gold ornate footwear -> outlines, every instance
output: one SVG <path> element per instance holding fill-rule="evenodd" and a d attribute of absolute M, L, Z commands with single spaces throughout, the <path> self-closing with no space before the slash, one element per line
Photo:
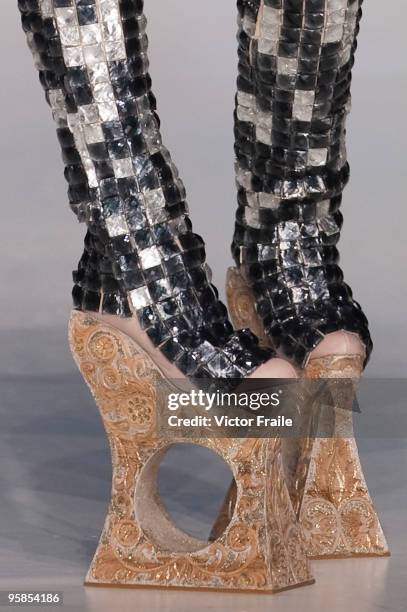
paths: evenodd
<path fill-rule="evenodd" d="M 85 585 L 165 587 L 265 592 L 273 592 L 313 583 L 305 551 L 303 536 L 294 511 L 282 472 L 281 445 L 280 440 L 246 439 L 199 439 L 194 442 L 219 454 L 231 468 L 236 484 L 236 501 L 226 528 L 214 541 L 199 541 L 174 526 L 160 500 L 157 488 L 157 473 L 160 462 L 168 447 L 185 439 L 159 437 L 156 432 L 156 408 L 159 397 L 157 382 L 162 386 L 175 387 L 166 381 L 149 356 L 129 337 L 88 314 L 74 311 L 69 322 L 69 341 L 74 358 L 97 403 L 111 447 L 113 470 L 112 498 L 101 538 L 86 579 Z"/>
<path fill-rule="evenodd" d="M 333 379 L 329 389 L 336 407 L 336 430 L 333 437 L 298 441 L 302 448 L 296 477 L 287 482 L 295 509 L 306 538 L 308 556 L 312 558 L 332 558 L 366 556 L 389 556 L 389 550 L 363 474 L 355 439 L 341 436 L 340 429 L 346 426 L 346 432 L 353 431 L 348 419 L 352 419 L 352 411 L 340 410 L 349 401 L 349 397 L 343 397 L 344 385 L 334 384 L 339 379 L 359 380 L 363 369 L 362 359 L 359 355 L 351 356 L 331 356 L 311 359 L 302 374 L 306 378 Z M 256 311 L 254 299 L 251 291 L 237 269 L 229 268 L 227 276 L 227 297 L 231 319 L 237 328 L 250 327 L 266 346 L 270 344 Z"/>

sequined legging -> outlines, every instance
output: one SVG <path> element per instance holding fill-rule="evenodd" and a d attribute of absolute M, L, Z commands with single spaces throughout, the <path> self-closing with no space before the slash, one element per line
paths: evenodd
<path fill-rule="evenodd" d="M 172 158 L 162 141 L 155 99 L 152 93 L 147 52 L 148 46 L 143 0 L 18 0 L 22 21 L 55 120 L 62 149 L 71 206 L 79 220 L 87 223 L 85 251 L 74 274 L 74 303 L 76 308 L 136 317 L 153 344 L 186 375 L 191 377 L 242 379 L 271 357 L 273 351 L 261 349 L 250 330 L 234 331 L 225 306 L 219 301 L 217 289 L 211 284 L 202 238 L 193 232 L 184 187 Z"/>
<path fill-rule="evenodd" d="M 84 251 L 74 275 L 74 307 L 130 316 L 134 310 L 155 343 L 161 345 L 168 337 L 173 340 L 168 353 L 178 355 L 180 334 L 187 334 L 189 345 L 209 340 L 212 347 L 229 341 L 231 332 L 227 314 L 208 278 L 203 241 L 192 232 L 182 183 L 169 154 L 162 143 L 148 68 L 146 25 L 142 0 L 18 0 L 22 20 L 58 130 L 58 137 L 62 147 L 71 208 L 87 226 Z M 342 277 L 335 245 L 339 237 L 341 192 L 348 178 L 344 141 L 350 82 L 360 11 L 360 0 L 239 0 L 239 73 L 236 119 L 236 149 L 239 199 L 233 254 L 256 294 L 258 310 L 275 345 L 301 365 L 312 348 L 329 332 L 341 327 L 359 333 L 370 352 L 371 343 L 366 320 Z M 199 342 L 193 329 L 201 329 Z"/>
<path fill-rule="evenodd" d="M 236 262 L 255 293 L 258 312 L 274 345 L 302 366 L 314 347 L 330 332 L 343 329 L 360 334 L 369 355 L 372 346 L 367 321 L 349 286 L 344 283 L 342 270 L 338 266 L 339 254 L 336 247 L 342 226 L 341 203 L 343 190 L 349 175 L 345 143 L 346 119 L 350 106 L 351 71 L 354 61 L 362 0 L 239 0 L 239 71 L 235 118 L 236 156 L 236 172 L 238 188 L 238 207 L 232 251 Z"/>

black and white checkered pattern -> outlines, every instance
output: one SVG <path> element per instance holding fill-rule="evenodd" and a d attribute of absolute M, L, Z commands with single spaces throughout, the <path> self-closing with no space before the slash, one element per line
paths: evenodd
<path fill-rule="evenodd" d="M 128 316 L 134 313 L 153 342 L 185 374 L 192 377 L 243 378 L 271 356 L 273 352 L 260 349 L 254 336 L 248 331 L 234 332 L 216 290 L 210 283 L 202 239 L 192 232 L 185 197 L 185 190 L 169 153 L 162 143 L 148 68 L 146 25 L 142 0 L 19 0 L 23 22 L 56 123 L 65 163 L 71 206 L 80 220 L 86 221 L 88 228 L 84 253 L 75 276 L 74 300 L 77 308 L 102 311 Z"/>
<path fill-rule="evenodd" d="M 372 346 L 367 321 L 348 286 L 343 281 L 343 274 L 337 264 L 339 255 L 336 248 L 342 224 L 339 208 L 349 173 L 345 144 L 345 120 L 350 107 L 350 83 L 361 10 L 361 0 L 239 0 L 239 72 L 235 119 L 236 174 L 238 190 L 238 207 L 232 252 L 236 261 L 255 293 L 258 311 L 274 344 L 299 365 L 305 364 L 312 349 L 330 332 L 343 329 L 360 334 L 369 354 Z"/>

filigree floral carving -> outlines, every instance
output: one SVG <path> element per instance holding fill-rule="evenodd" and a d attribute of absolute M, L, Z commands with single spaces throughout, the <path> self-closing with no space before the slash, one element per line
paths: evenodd
<path fill-rule="evenodd" d="M 232 268 L 229 268 L 227 275 L 226 291 L 230 314 L 235 329 L 248 328 L 252 330 L 255 335 L 259 338 L 260 343 L 264 346 L 271 346 L 270 340 L 264 332 L 263 326 L 255 308 L 255 302 L 251 291 L 243 280 L 240 274 Z"/>
<path fill-rule="evenodd" d="M 357 383 L 363 371 L 363 358 L 359 356 L 330 356 L 309 360 L 304 372 L 304 377 L 310 379 L 329 379 L 328 390 L 333 405 L 342 408 L 335 413 L 335 429 L 337 437 L 329 439 L 304 440 L 296 468 L 286 471 L 286 481 L 289 488 L 292 503 L 303 527 L 307 545 L 307 554 L 312 557 L 367 555 L 388 555 L 388 549 L 386 541 L 366 485 L 353 435 L 352 420 L 352 408 Z M 253 293 L 238 271 L 232 267 L 228 272 L 226 289 L 229 308 L 232 320 L 237 328 L 248 327 L 265 343 L 269 342 L 255 310 Z"/>
<path fill-rule="evenodd" d="M 110 443 L 113 467 L 112 496 L 101 539 L 87 577 L 87 584 L 110 584 L 199 587 L 274 591 L 310 582 L 311 577 L 301 538 L 282 473 L 280 444 L 278 440 L 264 440 L 202 439 L 195 442 L 215 451 L 230 465 L 236 482 L 234 511 L 229 524 L 217 539 L 191 552 L 178 552 L 159 545 L 137 514 L 135 499 L 145 466 L 174 440 L 159 439 L 155 433 L 156 382 L 161 378 L 154 365 L 127 337 L 82 313 L 73 313 L 70 327 L 70 342 L 74 356 L 97 402 Z"/>
<path fill-rule="evenodd" d="M 307 543 L 308 554 L 315 557 L 328 556 L 376 555 L 385 555 L 388 551 L 386 542 L 364 479 L 354 440 L 337 438 L 316 440 L 301 509 L 300 518 Z"/>

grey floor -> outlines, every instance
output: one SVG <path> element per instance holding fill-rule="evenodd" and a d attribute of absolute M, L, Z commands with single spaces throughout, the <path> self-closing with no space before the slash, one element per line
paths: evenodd
<path fill-rule="evenodd" d="M 392 550 L 391 559 L 379 559 L 315 562 L 312 567 L 317 580 L 316 585 L 271 596 L 194 593 L 142 590 L 114 590 L 83 588 L 82 583 L 100 534 L 110 490 L 110 461 L 97 411 L 81 379 L 74 369 L 67 349 L 63 330 L 1 334 L 2 355 L 7 354 L 7 363 L 0 363 L 0 371 L 7 373 L 0 379 L 0 417 L 2 425 L 0 436 L 0 589 L 54 589 L 63 591 L 66 610 L 165 610 L 177 612 L 185 610 L 230 610 L 245 612 L 259 609 L 317 611 L 342 612 L 346 610 L 404 612 L 406 608 L 407 542 L 406 516 L 407 498 L 407 454 L 405 406 L 407 391 L 407 381 L 373 381 L 364 387 L 359 397 L 363 417 L 368 412 L 390 425 L 379 440 L 369 436 L 379 434 L 376 423 L 360 440 L 361 455 L 367 477 Z M 202 451 L 175 448 L 162 467 L 160 478 L 162 495 L 176 522 L 195 535 L 205 536 L 214 517 L 230 478 L 228 471 L 218 460 L 202 455 Z M 33 350 L 42 346 L 47 348 L 41 355 Z"/>

